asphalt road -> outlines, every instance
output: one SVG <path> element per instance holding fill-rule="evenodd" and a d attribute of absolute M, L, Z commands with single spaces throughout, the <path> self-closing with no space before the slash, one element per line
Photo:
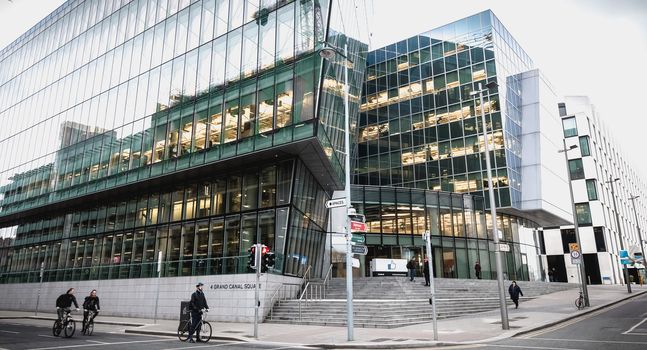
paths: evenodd
<path fill-rule="evenodd" d="M 201 349 L 269 349 L 276 350 L 281 349 L 300 348 L 298 347 L 286 347 L 230 341 L 211 341 L 205 344 L 198 343 L 192 344 L 180 341 L 175 337 L 136 335 L 124 333 L 124 326 L 96 324 L 93 336 L 85 336 L 80 333 L 80 325 L 77 321 L 77 330 L 72 338 L 54 337 L 52 332 L 53 321 L 37 320 L 6 320 L 0 320 L 0 350 L 38 350 L 69 349 L 82 350 L 86 349 L 107 350 L 117 349 L 122 350 L 130 349 L 149 350 Z"/>
<path fill-rule="evenodd" d="M 643 350 L 647 349 L 647 295 L 643 295 L 590 314 L 566 322 L 552 327 L 528 334 L 488 344 L 483 344 L 461 347 L 464 348 L 493 349 L 555 349 L 559 350 L 604 349 Z"/>

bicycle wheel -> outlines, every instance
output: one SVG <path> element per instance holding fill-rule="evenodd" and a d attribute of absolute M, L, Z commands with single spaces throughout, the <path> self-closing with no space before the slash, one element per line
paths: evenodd
<path fill-rule="evenodd" d="M 578 297 L 575 301 L 575 306 L 576 306 L 578 310 L 583 308 L 583 299 L 582 297 Z"/>
<path fill-rule="evenodd" d="M 89 336 L 92 335 L 94 327 L 94 325 L 93 321 L 88 321 L 90 322 L 86 325 L 85 334 Z"/>
<path fill-rule="evenodd" d="M 71 320 L 65 322 L 64 325 L 64 333 L 66 338 L 72 337 L 75 331 L 75 321 L 71 319 Z"/>
<path fill-rule="evenodd" d="M 56 320 L 54 323 L 52 330 L 55 337 L 58 337 L 60 334 L 62 330 L 62 328 L 61 324 L 59 320 Z"/>
<path fill-rule="evenodd" d="M 185 320 L 181 322 L 179 327 L 177 333 L 179 340 L 183 341 L 187 341 L 189 332 L 190 322 Z"/>
<path fill-rule="evenodd" d="M 200 337 L 199 339 L 203 342 L 207 342 L 211 339 L 212 333 L 212 328 L 210 324 L 206 321 L 203 321 L 200 332 Z"/>

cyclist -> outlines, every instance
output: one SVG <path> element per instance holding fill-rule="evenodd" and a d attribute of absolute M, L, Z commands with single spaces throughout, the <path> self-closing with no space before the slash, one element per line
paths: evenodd
<path fill-rule="evenodd" d="M 74 295 L 74 288 L 70 288 L 67 292 L 61 295 L 57 298 L 56 303 L 57 313 L 60 321 L 63 322 L 64 312 L 69 312 L 73 303 L 75 306 L 77 312 L 79 307 L 76 299 Z"/>
<path fill-rule="evenodd" d="M 194 343 L 193 337 L 193 333 L 196 332 L 196 340 L 201 343 L 200 336 L 200 330 L 199 326 L 196 330 L 196 325 L 198 325 L 201 319 L 202 310 L 208 311 L 209 308 L 206 299 L 204 295 L 203 288 L 204 284 L 201 282 L 196 283 L 196 291 L 192 294 L 190 299 L 189 308 L 191 315 L 191 324 L 189 328 L 188 341 L 190 343 Z"/>
<path fill-rule="evenodd" d="M 82 333 L 84 333 L 86 329 L 87 324 L 97 316 L 100 310 L 100 305 L 99 300 L 96 289 L 93 289 L 90 293 L 90 295 L 85 298 L 83 305 L 84 313 Z M 92 316 L 90 318 L 90 312 L 92 312 Z"/>

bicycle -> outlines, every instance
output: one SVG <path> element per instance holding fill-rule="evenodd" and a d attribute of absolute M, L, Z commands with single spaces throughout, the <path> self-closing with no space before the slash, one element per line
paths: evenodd
<path fill-rule="evenodd" d="M 212 328 L 210 324 L 205 319 L 205 313 L 208 312 L 204 309 L 200 311 L 200 320 L 198 324 L 195 329 L 196 337 L 199 333 L 198 341 L 206 343 L 211 339 L 212 333 Z M 189 331 L 191 324 L 191 317 L 189 320 L 185 320 L 180 322 L 177 333 L 179 340 L 184 341 L 188 340 Z"/>
<path fill-rule="evenodd" d="M 88 315 L 88 319 L 86 322 L 84 318 L 85 323 L 85 327 L 86 328 L 82 329 L 82 334 L 89 336 L 92 335 L 94 327 L 94 318 L 98 315 L 98 311 L 89 310 L 92 312 L 92 316 Z M 84 314 L 85 312 L 87 310 L 84 310 Z"/>
<path fill-rule="evenodd" d="M 75 331 L 75 320 L 72 318 L 70 309 L 65 309 L 62 321 L 58 319 L 55 321 L 52 329 L 54 337 L 58 337 L 63 331 L 65 337 L 68 338 L 72 337 Z"/>
<path fill-rule="evenodd" d="M 579 311 L 580 310 L 583 309 L 585 304 L 583 293 L 580 290 L 578 298 L 575 301 L 575 305 Z"/>

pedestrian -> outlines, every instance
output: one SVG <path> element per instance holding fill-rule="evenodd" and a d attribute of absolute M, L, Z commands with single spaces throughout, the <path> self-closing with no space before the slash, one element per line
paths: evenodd
<path fill-rule="evenodd" d="M 99 300 L 96 289 L 93 289 L 90 293 L 90 295 L 85 298 L 83 305 L 84 314 L 83 318 L 82 329 L 82 333 L 84 333 L 86 329 L 87 324 L 97 316 L 100 310 L 100 305 Z M 90 312 L 92 314 L 90 317 Z"/>
<path fill-rule="evenodd" d="M 74 294 L 75 288 L 69 288 L 67 292 L 59 296 L 56 301 L 56 307 L 59 320 L 63 321 L 64 312 L 69 312 L 73 303 L 77 311 L 79 310 L 78 304 Z"/>
<path fill-rule="evenodd" d="M 193 337 L 194 331 L 196 334 L 196 341 L 201 343 L 200 334 L 200 329 L 199 325 L 201 317 L 203 310 L 207 312 L 209 308 L 206 299 L 204 295 L 203 288 L 204 284 L 201 282 L 196 283 L 196 290 L 191 296 L 189 307 L 190 312 L 191 316 L 191 324 L 189 329 L 188 340 L 189 343 L 194 343 Z"/>
<path fill-rule="evenodd" d="M 477 261 L 475 264 L 474 268 L 475 270 L 475 274 L 477 278 L 477 279 L 481 279 L 481 266 L 479 262 Z"/>
<path fill-rule="evenodd" d="M 411 259 L 407 264 L 406 266 L 409 272 L 410 281 L 414 282 L 416 271 L 416 267 L 417 263 L 415 259 L 416 258 L 411 258 Z"/>
<path fill-rule="evenodd" d="M 511 298 L 515 305 L 515 309 L 517 309 L 519 304 L 519 296 L 523 296 L 523 293 L 520 288 L 517 284 L 516 281 L 513 280 L 508 290 Z"/>
<path fill-rule="evenodd" d="M 424 260 L 423 275 L 424 273 L 425 282 L 425 286 L 429 286 L 430 284 L 430 277 L 429 260 L 430 259 L 426 258 Z"/>
<path fill-rule="evenodd" d="M 555 279 L 554 274 L 555 268 L 553 268 L 548 271 L 549 282 L 554 282 L 554 277 Z"/>

